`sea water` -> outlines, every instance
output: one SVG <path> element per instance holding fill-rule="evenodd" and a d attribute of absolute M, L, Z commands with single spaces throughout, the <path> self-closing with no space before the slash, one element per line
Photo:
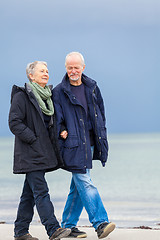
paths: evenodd
<path fill-rule="evenodd" d="M 155 228 L 158 228 L 160 223 L 160 134 L 121 134 L 117 135 L 111 134 L 108 136 L 109 144 L 109 155 L 106 167 L 102 167 L 100 161 L 94 161 L 91 176 L 92 180 L 98 189 L 105 207 L 108 213 L 109 220 L 115 222 L 118 227 L 132 227 L 147 226 Z M 14 138 L 10 137 L 11 138 L 0 138 L 0 222 L 13 223 L 15 219 L 18 205 L 24 181 L 24 175 L 15 175 L 12 173 L 13 163 Z M 61 217 L 69 189 L 71 177 L 71 173 L 70 173 L 61 169 L 46 174 L 46 178 L 49 186 L 51 199 L 54 205 L 56 215 L 59 221 L 61 221 Z M 85 208 L 80 216 L 79 226 L 91 226 Z M 39 217 L 35 209 L 33 224 L 40 224 Z"/>

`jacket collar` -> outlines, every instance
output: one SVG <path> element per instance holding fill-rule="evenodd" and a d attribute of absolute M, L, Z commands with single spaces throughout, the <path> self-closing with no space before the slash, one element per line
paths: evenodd
<path fill-rule="evenodd" d="M 96 84 L 97 84 L 96 81 L 90 78 L 84 74 L 82 74 L 82 81 L 85 85 L 91 89 L 91 90 L 95 88 Z M 62 80 L 62 87 L 63 91 L 69 94 L 71 94 L 71 89 L 69 79 L 67 73 L 66 73 Z"/>
<path fill-rule="evenodd" d="M 24 87 L 20 87 L 16 85 L 13 85 L 11 93 L 11 101 L 13 97 L 17 92 L 19 92 L 23 91 L 24 92 L 31 93 L 32 91 L 32 90 L 29 84 L 27 83 L 26 82 Z M 48 85 L 51 91 L 53 89 L 53 85 Z"/>
<path fill-rule="evenodd" d="M 31 86 L 27 83 L 25 83 L 25 88 L 27 92 L 32 92 Z M 51 91 L 53 89 L 53 85 L 47 85 L 50 89 Z"/>

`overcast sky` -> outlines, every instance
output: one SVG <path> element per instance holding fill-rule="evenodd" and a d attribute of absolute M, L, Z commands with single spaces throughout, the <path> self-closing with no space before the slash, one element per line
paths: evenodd
<path fill-rule="evenodd" d="M 107 120 L 108 133 L 115 133 L 160 132 L 160 112 L 159 108 L 160 98 L 160 72 L 160 0 L 48 0 L 44 1 L 40 0 L 7 0 L 0 2 L 1 50 L 1 81 L 2 85 L 0 97 L 1 103 L 0 132 L 0 136 L 5 136 L 10 135 L 8 127 L 8 114 L 10 103 L 10 94 L 13 83 L 22 86 L 28 81 L 26 77 L 25 71 L 27 63 L 36 60 L 42 60 L 47 61 L 50 75 L 49 83 L 56 85 L 60 82 L 65 73 L 64 60 L 67 53 L 71 51 L 79 51 L 83 54 L 86 64 L 85 74 L 96 80 L 102 92 L 104 98 Z"/>

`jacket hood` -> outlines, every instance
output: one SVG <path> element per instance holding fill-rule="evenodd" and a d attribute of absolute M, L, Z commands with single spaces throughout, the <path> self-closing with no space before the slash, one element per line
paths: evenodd
<path fill-rule="evenodd" d="M 20 91 L 24 92 L 25 90 L 25 88 L 24 87 L 20 87 L 16 85 L 13 85 L 11 93 L 11 101 L 12 103 L 13 96 L 19 92 L 22 92 Z"/>
<path fill-rule="evenodd" d="M 33 91 L 32 90 L 29 84 L 27 83 L 26 82 L 24 87 L 20 87 L 16 85 L 13 85 L 11 93 L 11 101 L 12 103 L 13 96 L 19 92 L 25 92 L 29 93 Z M 48 86 L 50 89 L 51 91 L 53 89 L 53 85 L 48 85 Z"/>

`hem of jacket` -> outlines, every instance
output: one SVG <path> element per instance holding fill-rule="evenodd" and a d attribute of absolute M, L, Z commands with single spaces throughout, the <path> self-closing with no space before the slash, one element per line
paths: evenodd
<path fill-rule="evenodd" d="M 61 167 L 62 169 L 73 173 L 82 173 L 82 174 L 86 173 L 86 168 L 84 169 L 74 169 L 65 167 Z M 92 169 L 91 167 L 90 169 Z"/>
<path fill-rule="evenodd" d="M 21 170 L 13 170 L 13 174 L 25 174 L 31 172 L 38 171 L 42 171 L 49 172 L 54 171 L 62 167 L 63 166 L 58 166 L 60 165 L 57 166 L 43 169 L 42 168 L 32 169 L 34 170 L 27 169 L 23 170 L 25 169 Z"/>

